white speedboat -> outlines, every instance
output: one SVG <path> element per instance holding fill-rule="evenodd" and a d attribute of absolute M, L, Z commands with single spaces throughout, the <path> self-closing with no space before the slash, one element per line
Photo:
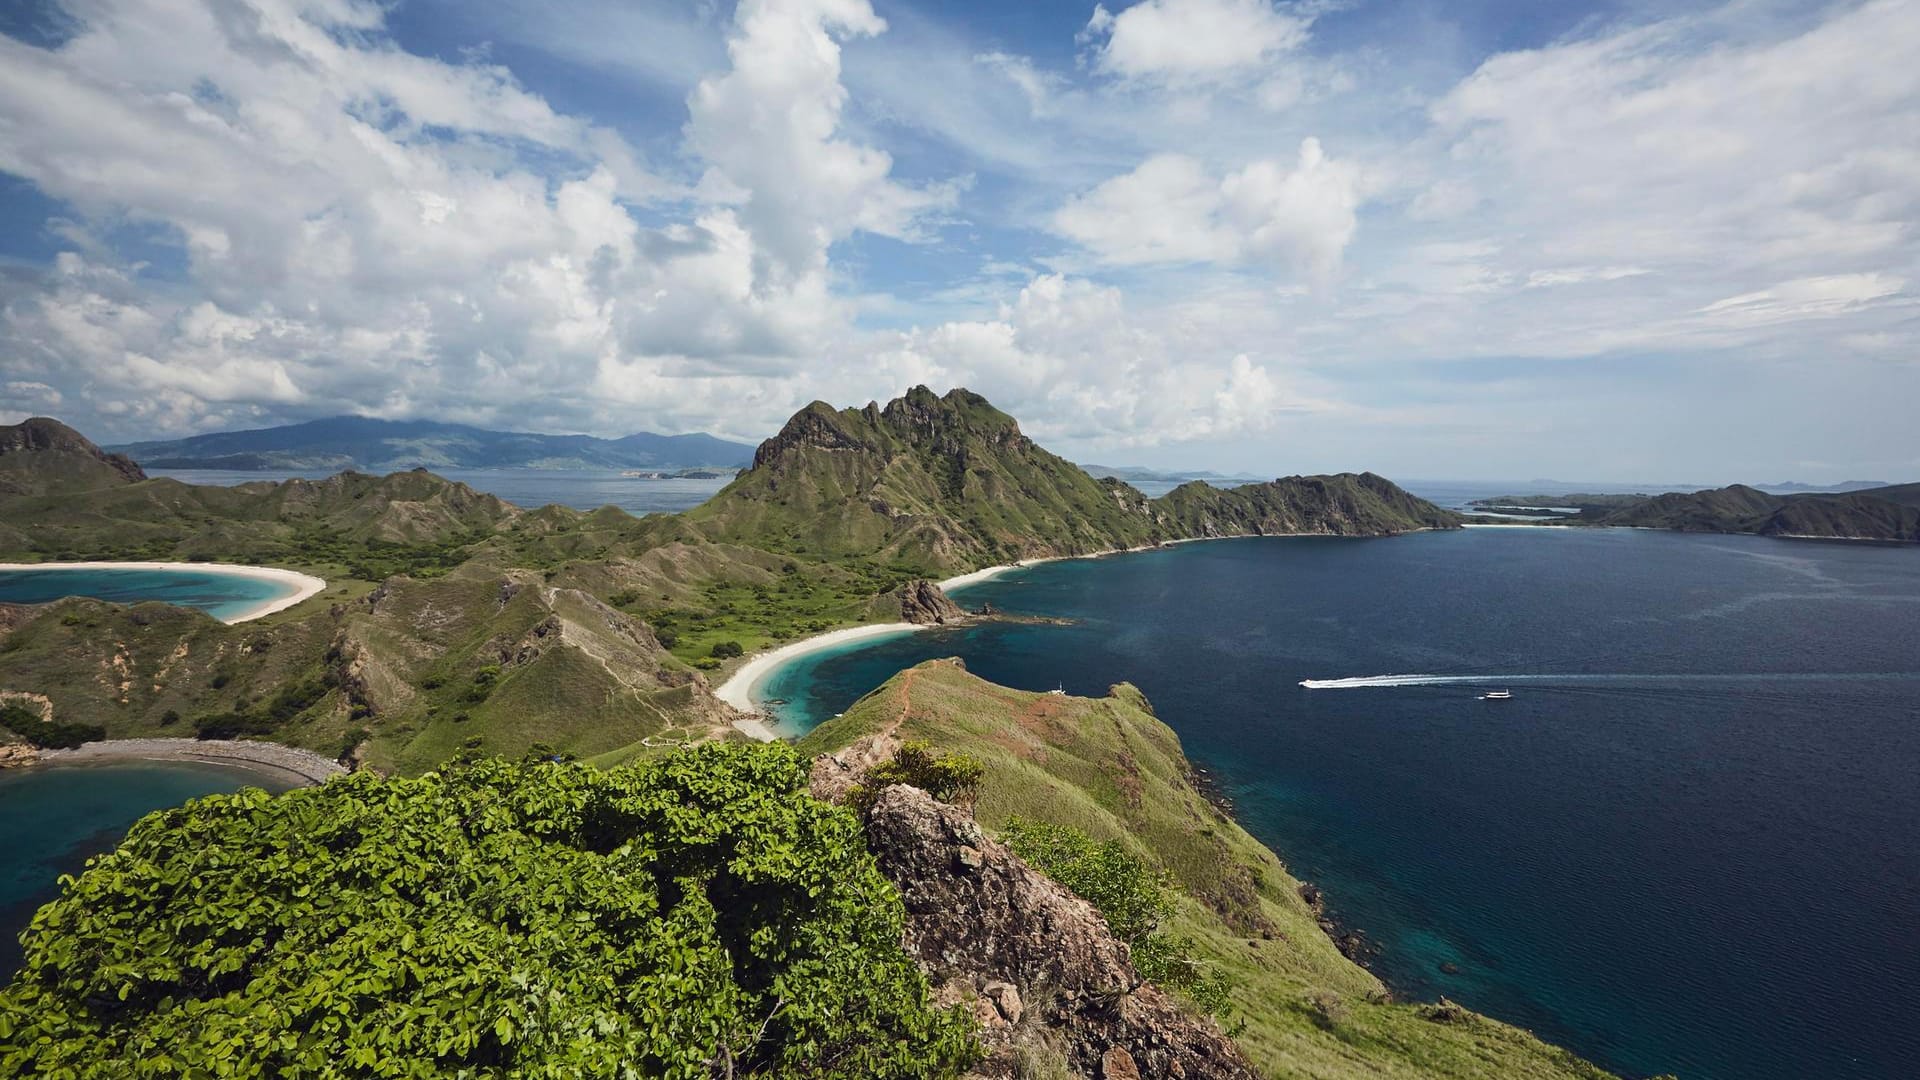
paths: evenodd
<path fill-rule="evenodd" d="M 1479 700 L 1507 700 L 1512 698 L 1512 693 L 1508 690 L 1501 689 L 1499 690 L 1490 690 L 1480 695 Z"/>

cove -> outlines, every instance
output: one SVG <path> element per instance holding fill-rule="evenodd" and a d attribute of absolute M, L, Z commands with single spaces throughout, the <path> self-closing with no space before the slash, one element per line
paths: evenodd
<path fill-rule="evenodd" d="M 1281 538 L 1194 544 L 1111 558 L 1040 564 L 957 592 L 962 604 L 1075 620 L 1068 626 L 992 622 L 907 635 L 804 656 L 770 674 L 757 688 L 787 731 L 806 730 L 913 662 L 959 655 L 977 675 L 1012 686 L 1098 696 L 1123 679 L 1139 686 L 1233 799 L 1242 823 L 1327 892 L 1336 914 L 1380 944 L 1375 970 L 1409 997 L 1448 997 L 1522 1026 L 1628 1076 L 1670 1072 L 1689 1080 L 1874 1079 L 1912 1074 L 1920 1046 L 1910 1013 L 1920 994 L 1920 712 L 1920 549 L 1623 530 L 1474 529 L 1373 540 Z M 1511 689 L 1511 701 L 1479 701 L 1487 688 Z"/>
<path fill-rule="evenodd" d="M 11 979 L 23 954 L 17 939 L 39 907 L 59 896 L 58 876 L 80 873 L 89 857 L 112 850 L 136 821 L 149 812 L 177 806 L 192 798 L 254 786 L 281 791 L 287 784 L 273 777 L 233 768 L 191 763 L 139 763 L 38 767 L 0 772 L 0 938 L 0 978 Z"/>
<path fill-rule="evenodd" d="M 226 623 L 241 622 L 281 610 L 322 590 L 326 582 L 311 576 L 278 569 L 220 564 L 162 563 L 61 563 L 57 564 L 0 564 L 0 603 L 43 604 L 74 595 L 123 604 L 156 601 L 199 609 Z"/>

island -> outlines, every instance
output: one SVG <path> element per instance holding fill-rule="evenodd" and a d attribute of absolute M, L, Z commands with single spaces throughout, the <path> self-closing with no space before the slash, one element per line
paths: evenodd
<path fill-rule="evenodd" d="M 713 689 L 764 652 L 837 630 L 965 617 L 938 585 L 1019 563 L 1238 536 L 1378 537 L 1459 527 L 1464 520 L 1369 472 L 1287 477 L 1225 489 L 1195 480 L 1156 499 L 1048 453 L 978 394 L 917 389 L 885 405 L 806 407 L 756 450 L 751 467 L 705 505 L 678 516 L 517 507 L 421 470 L 213 488 L 154 478 L 47 420 L 26 437 L 0 432 L 0 556 L 18 561 L 131 559 L 265 562 L 325 578 L 327 590 L 265 620 L 235 625 L 164 603 L 0 605 L 0 690 L 39 694 L 47 709 L 11 723 L 95 725 L 107 739 L 265 740 L 336 761 L 349 775 L 280 796 L 241 792 L 147 819 L 120 849 L 74 881 L 26 937 L 27 963 L 0 996 L 0 1071 L 113 1070 L 152 1052 L 195 1067 L 240 1052 L 257 1073 L 379 1053 L 431 1072 L 574 1068 L 637 1060 L 686 1075 L 772 1075 L 805 1062 L 832 1076 L 1135 1076 L 1606 1077 L 1595 1065 L 1451 1002 L 1400 1002 L 1329 928 L 1323 899 L 1211 800 L 1174 734 L 1132 686 L 1095 698 L 1011 691 L 942 660 L 908 669 L 794 747 L 748 741 L 739 696 Z M 79 942 L 98 963 L 69 963 Z"/>

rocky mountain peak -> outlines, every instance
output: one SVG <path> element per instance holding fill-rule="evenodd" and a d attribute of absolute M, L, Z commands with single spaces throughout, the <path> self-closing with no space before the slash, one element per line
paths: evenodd
<path fill-rule="evenodd" d="M 37 493 L 70 486 L 93 487 L 139 482 L 148 479 L 138 465 L 125 455 L 107 453 L 76 430 L 52 418 L 34 417 L 12 426 L 0 425 L 0 470 L 13 475 L 12 479 L 0 478 L 0 492 Z"/>
<path fill-rule="evenodd" d="M 815 401 L 792 416 L 776 435 L 760 444 L 756 451 L 753 462 L 753 469 L 778 466 L 792 451 L 804 448 L 832 450 L 856 450 L 865 448 L 867 444 L 852 431 L 845 417 L 825 402 Z"/>

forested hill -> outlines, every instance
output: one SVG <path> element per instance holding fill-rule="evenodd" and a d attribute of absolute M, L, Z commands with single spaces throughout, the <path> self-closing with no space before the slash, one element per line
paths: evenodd
<path fill-rule="evenodd" d="M 271 428 L 204 434 L 176 440 L 140 442 L 112 448 L 153 468 L 215 468 L 241 470 L 310 469 L 392 471 L 418 467 L 455 468 L 681 469 L 703 466 L 739 469 L 749 461 L 752 447 L 703 434 L 663 435 L 642 432 L 616 439 L 501 431 L 430 421 L 396 421 L 354 416 L 343 416 Z"/>
<path fill-rule="evenodd" d="M 1841 494 L 1772 495 L 1744 485 L 1658 496 L 1600 518 L 1599 524 L 1703 532 L 1747 533 L 1762 535 L 1920 542 L 1920 485 L 1908 484 Z"/>
<path fill-rule="evenodd" d="M 1458 525 L 1461 519 L 1371 474 L 1294 477 L 1229 489 L 1193 482 L 1155 500 L 1117 479 L 1097 479 L 1023 435 L 1016 421 L 978 395 L 958 388 L 942 396 L 920 386 L 891 403 L 839 410 L 819 401 L 802 410 L 756 451 L 753 468 L 685 519 L 707 539 L 830 558 L 875 557 L 932 571 L 962 570 L 1022 558 L 1082 554 L 1192 538 L 1248 534 L 1380 535 Z"/>

